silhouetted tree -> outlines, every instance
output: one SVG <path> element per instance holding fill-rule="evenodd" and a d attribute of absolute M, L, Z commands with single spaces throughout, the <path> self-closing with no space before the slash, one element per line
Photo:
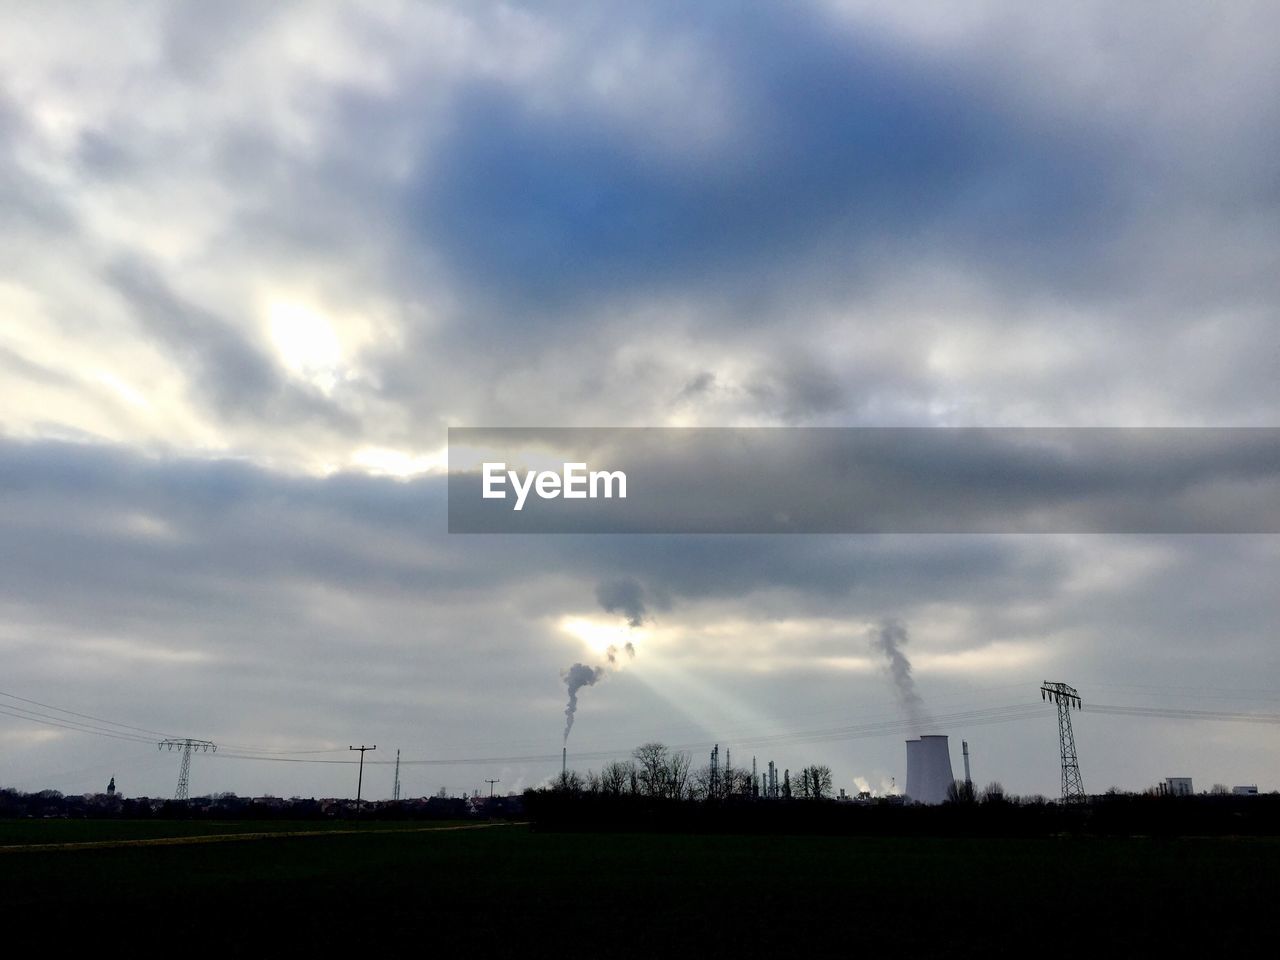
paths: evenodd
<path fill-rule="evenodd" d="M 691 758 L 689 752 L 677 751 L 668 753 L 666 769 L 666 778 L 667 796 L 672 799 L 688 799 L 691 795 Z"/>
<path fill-rule="evenodd" d="M 633 791 L 636 778 L 636 765 L 630 761 L 613 761 L 603 767 L 600 776 L 600 782 L 601 792 L 607 795 L 614 796 L 622 795 Z"/>
<path fill-rule="evenodd" d="M 657 742 L 649 742 L 638 747 L 633 753 L 636 767 L 637 792 L 648 797 L 675 799 L 684 799 L 690 797 L 692 784 L 690 755 L 686 752 L 669 750 L 665 745 Z"/>
<path fill-rule="evenodd" d="M 752 778 L 749 769 L 735 768 L 726 768 L 723 773 L 724 791 L 726 796 L 751 796 Z"/>
<path fill-rule="evenodd" d="M 668 751 L 665 745 L 657 742 L 648 742 L 636 748 L 632 753 L 637 768 L 638 792 L 645 796 L 656 797 L 665 795 Z"/>
<path fill-rule="evenodd" d="M 563 770 L 553 781 L 552 786 L 554 790 L 575 794 L 583 793 L 584 783 L 583 778 L 574 770 Z"/>
<path fill-rule="evenodd" d="M 691 793 L 694 799 L 703 800 L 720 799 L 723 795 L 723 791 L 718 779 L 718 772 L 713 774 L 712 767 L 708 764 L 693 772 L 691 782 Z"/>
<path fill-rule="evenodd" d="M 805 799 L 824 799 L 831 793 L 833 784 L 831 769 L 825 765 L 810 765 L 800 771 L 793 786 L 793 791 L 796 796 Z"/>

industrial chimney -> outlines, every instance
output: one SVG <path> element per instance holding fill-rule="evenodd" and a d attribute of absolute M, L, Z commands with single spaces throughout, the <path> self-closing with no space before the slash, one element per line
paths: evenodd
<path fill-rule="evenodd" d="M 907 755 L 907 771 L 906 794 L 909 799 L 917 803 L 938 804 L 945 802 L 949 788 L 954 781 L 949 751 L 948 737 L 944 735 L 924 735 L 919 738 L 906 741 Z"/>

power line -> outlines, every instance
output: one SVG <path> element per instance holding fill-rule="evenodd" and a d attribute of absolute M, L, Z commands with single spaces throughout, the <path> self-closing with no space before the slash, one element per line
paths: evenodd
<path fill-rule="evenodd" d="M 0 704 L 0 714 L 35 723 L 129 742 L 150 744 L 154 742 L 152 738 L 101 729 L 75 721 L 49 717 L 49 715 L 31 711 L 16 712 L 22 709 Z"/>
<path fill-rule="evenodd" d="M 1276 725 L 1280 723 L 1280 714 L 1197 710 L 1190 709 L 1130 706 L 1092 703 L 1083 707 L 1084 712 L 1089 712 L 1121 716 L 1146 717 L 1168 719 L 1180 719 L 1222 722 L 1239 722 Z"/>
<path fill-rule="evenodd" d="M 166 733 L 122 723 L 91 715 L 81 713 L 23 697 L 0 691 L 0 697 L 19 701 L 63 713 L 115 727 L 119 727 L 163 738 L 170 735 Z"/>
<path fill-rule="evenodd" d="M 914 732 L 918 727 L 917 722 L 905 721 L 881 722 L 735 741 L 740 746 L 794 742 L 816 743 L 831 740 L 861 739 Z M 1043 716 L 1043 709 L 1033 704 L 1014 704 L 933 717 L 934 723 L 940 726 L 976 726 L 1033 719 Z M 410 759 L 401 759 L 401 765 L 438 766 L 484 764 L 547 763 L 560 758 L 554 754 L 528 754 L 522 755 Z M 357 764 L 357 760 L 319 759 L 281 755 L 254 755 L 221 752 L 219 758 L 298 763 L 327 764 Z M 583 751 L 574 754 L 578 760 L 602 760 L 631 755 L 632 747 L 613 750 Z M 711 744 L 707 742 L 672 744 L 673 750 L 698 750 Z M 370 765 L 392 765 L 394 761 L 365 760 Z"/>
<path fill-rule="evenodd" d="M 155 740 L 139 734 L 153 731 L 0 691 L 0 697 L 50 710 L 54 714 L 0 702 L 0 715 L 61 729 L 129 742 L 152 744 Z M 765 747 L 776 744 L 807 744 L 917 733 L 919 725 L 902 719 L 868 719 L 857 723 L 778 733 L 723 738 L 744 748 Z M 1123 716 L 1280 725 L 1280 714 L 1133 706 L 1092 703 L 1084 707 L 1085 712 Z M 1035 719 L 1043 715 L 1043 708 L 1037 704 L 1015 703 L 933 715 L 929 723 L 938 727 L 979 726 Z M 223 742 L 224 749 L 215 755 L 220 758 L 284 763 L 359 764 L 356 760 L 322 758 L 318 755 L 344 752 L 339 748 L 305 749 L 292 750 Z M 399 763 L 416 766 L 440 766 L 486 764 L 551 763 L 560 758 L 556 754 L 531 752 L 526 754 L 403 759 Z M 607 760 L 631 755 L 631 748 L 577 752 L 576 758 L 583 761 Z M 697 751 L 710 746 L 711 740 L 674 744 L 672 749 Z M 396 761 L 366 760 L 372 765 L 390 765 Z"/>

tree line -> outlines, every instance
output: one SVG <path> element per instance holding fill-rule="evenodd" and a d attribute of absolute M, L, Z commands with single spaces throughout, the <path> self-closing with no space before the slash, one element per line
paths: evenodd
<path fill-rule="evenodd" d="M 750 769 L 725 764 L 713 766 L 709 763 L 694 770 L 689 752 L 674 750 L 659 742 L 648 742 L 636 748 L 629 759 L 606 763 L 599 771 L 591 770 L 584 775 L 574 770 L 564 770 L 552 782 L 551 789 L 557 792 L 612 797 L 628 796 L 681 801 L 708 801 L 757 798 L 762 794 L 759 779 Z M 789 770 L 784 771 L 778 785 L 778 797 L 785 799 L 830 799 L 833 789 L 833 777 L 828 765 L 807 765 L 793 777 Z"/>

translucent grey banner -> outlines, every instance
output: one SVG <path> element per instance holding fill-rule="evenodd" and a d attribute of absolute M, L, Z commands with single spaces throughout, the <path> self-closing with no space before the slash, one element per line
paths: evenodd
<path fill-rule="evenodd" d="M 1280 428 L 453 428 L 449 430 L 448 516 L 450 533 L 1280 533 Z"/>

